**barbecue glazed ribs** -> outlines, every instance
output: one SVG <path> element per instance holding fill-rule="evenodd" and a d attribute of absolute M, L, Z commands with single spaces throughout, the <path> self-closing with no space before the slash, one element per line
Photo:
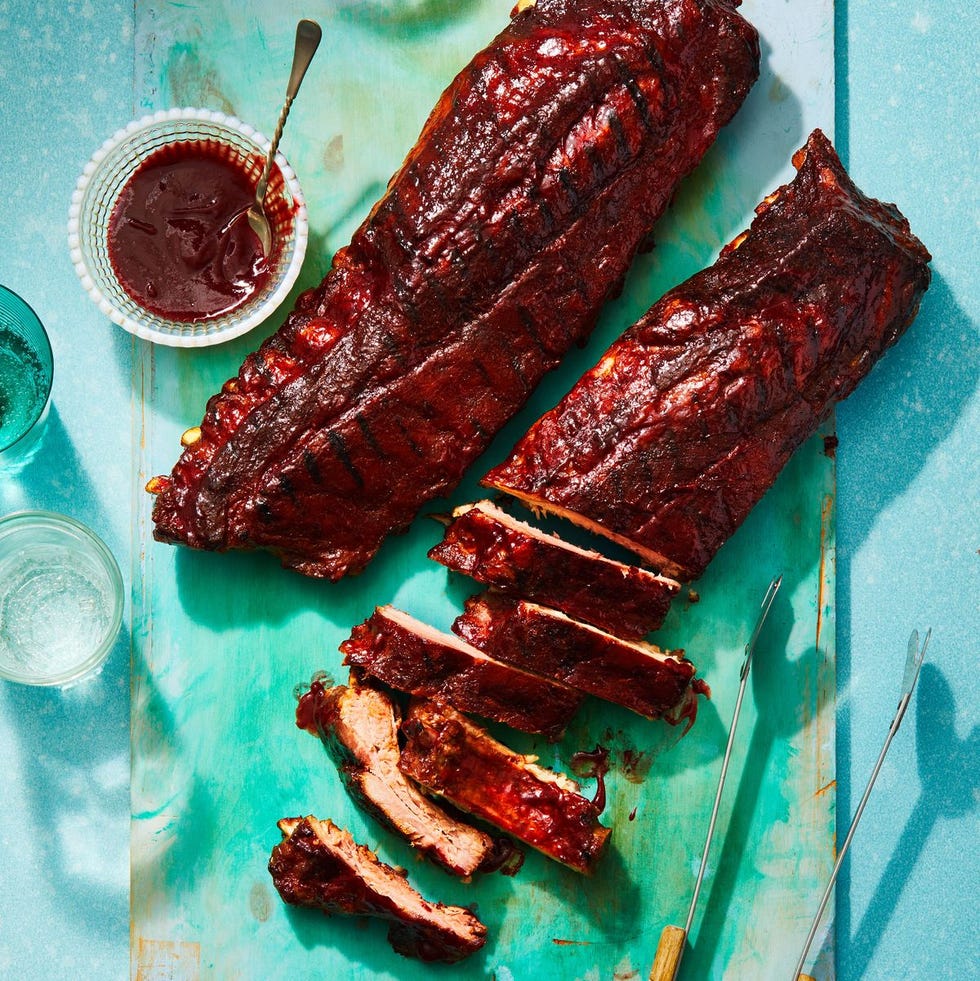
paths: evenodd
<path fill-rule="evenodd" d="M 602 304 L 618 287 L 631 261 L 676 190 L 741 104 L 758 73 L 758 35 L 735 11 L 736 0 L 542 0 L 513 16 L 504 31 L 460 73 L 436 105 L 411 153 L 348 246 L 338 252 L 322 285 L 302 295 L 286 322 L 209 401 L 201 425 L 185 433 L 185 448 L 171 475 L 151 479 L 156 539 L 211 550 L 264 547 L 301 573 L 334 579 L 362 570 L 390 532 L 407 527 L 425 500 L 447 493 L 563 354 L 590 333 Z"/>
<path fill-rule="evenodd" d="M 508 515 L 486 500 L 455 509 L 453 522 L 447 527 L 443 540 L 428 552 L 429 558 L 507 594 L 540 603 L 622 637 L 637 640 L 661 626 L 672 599 L 680 588 L 677 582 L 639 567 L 626 565 L 562 541 Z"/>
<path fill-rule="evenodd" d="M 356 844 L 350 834 L 327 820 L 321 821 L 311 816 L 278 821 L 284 840 L 273 848 L 269 868 L 276 889 L 287 904 L 323 910 L 326 914 L 365 915 L 390 921 L 388 940 L 395 951 L 405 956 L 427 961 L 456 962 L 480 949 L 486 942 L 486 928 L 468 909 L 427 901 L 408 884 L 404 871 L 398 871 L 382 862 L 366 847 Z"/>
<path fill-rule="evenodd" d="M 533 758 L 517 754 L 491 737 L 486 731 L 443 703 L 415 700 L 411 705 L 401 728 L 407 738 L 399 763 L 404 772 L 431 792 L 440 795 L 464 811 L 484 819 L 559 862 L 587 874 L 603 850 L 611 831 L 598 822 L 600 807 L 580 795 L 578 784 L 566 776 L 537 766 Z"/>
<path fill-rule="evenodd" d="M 451 629 L 466 641 L 495 658 L 529 670 L 605 700 L 620 704 L 650 719 L 664 718 L 673 723 L 695 717 L 697 692 L 691 689 L 696 667 L 678 651 L 665 652 L 652 645 L 627 641 L 537 604 L 492 594 L 468 599 L 464 613 L 455 620 Z"/>
<path fill-rule="evenodd" d="M 556 739 L 580 707 L 583 697 L 581 693 L 506 663 L 497 661 L 452 635 L 443 633 L 390 606 L 378 607 L 368 620 L 354 628 L 350 637 L 341 644 L 344 662 L 391 687 L 417 696 L 439 697 L 456 708 L 507 724 L 524 732 L 541 733 Z"/>
<path fill-rule="evenodd" d="M 817 429 L 836 401 L 846 397 L 913 320 L 930 278 L 927 252 L 896 208 L 865 197 L 851 182 L 827 138 L 817 130 L 794 158 L 797 177 L 761 203 L 750 229 L 725 248 L 715 264 L 665 295 L 637 324 L 628 330 L 558 405 L 535 424 L 504 461 L 483 479 L 485 485 L 517 496 L 535 508 L 558 513 L 622 544 L 673 577 L 695 579 L 774 481 L 794 450 Z"/>
<path fill-rule="evenodd" d="M 496 866 L 498 857 L 495 842 L 490 836 L 452 817 L 419 792 L 398 768 L 399 750 L 397 733 L 401 715 L 389 695 L 374 688 L 357 685 L 326 688 L 315 680 L 297 705 L 297 726 L 319 736 L 337 765 L 345 785 L 354 800 L 380 823 L 407 839 L 413 847 L 453 874 L 466 877 L 479 870 Z"/>

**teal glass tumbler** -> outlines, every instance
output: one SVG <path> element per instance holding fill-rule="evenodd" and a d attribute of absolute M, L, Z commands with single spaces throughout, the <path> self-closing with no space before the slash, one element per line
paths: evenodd
<path fill-rule="evenodd" d="M 31 307 L 16 294 L 0 285 L 0 472 L 19 467 L 31 458 L 39 445 L 47 412 L 53 377 L 53 360 L 50 342 L 41 322 Z"/>

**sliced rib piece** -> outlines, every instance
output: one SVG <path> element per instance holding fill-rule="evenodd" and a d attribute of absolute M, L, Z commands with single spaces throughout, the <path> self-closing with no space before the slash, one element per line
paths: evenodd
<path fill-rule="evenodd" d="M 406 874 L 382 862 L 366 847 L 356 844 L 350 834 L 329 821 L 309 817 L 280 820 L 278 824 L 284 840 L 273 848 L 268 868 L 282 900 L 292 905 L 318 909 L 328 914 L 365 915 L 390 921 L 388 940 L 395 951 L 405 956 L 427 961 L 456 962 L 480 949 L 486 941 L 486 928 L 469 909 L 428 902 L 408 884 Z"/>
<path fill-rule="evenodd" d="M 774 481 L 793 451 L 814 432 L 836 401 L 846 397 L 914 318 L 930 278 L 927 252 L 896 208 L 865 197 L 851 182 L 827 138 L 818 129 L 793 159 L 799 174 L 761 203 L 750 229 L 727 246 L 716 263 L 667 294 L 620 338 L 557 406 L 534 425 L 503 463 L 485 476 L 483 484 L 516 495 L 535 508 L 556 512 L 628 547 L 645 560 L 682 579 L 695 579 Z"/>
<path fill-rule="evenodd" d="M 467 600 L 465 612 L 456 619 L 452 628 L 463 639 L 497 659 L 530 670 L 606 700 L 618 703 L 650 719 L 665 718 L 673 723 L 690 716 L 689 702 L 697 697 L 691 687 L 696 667 L 678 651 L 663 652 L 654 645 L 627 641 L 539 605 L 498 595 L 487 594 Z"/>
<path fill-rule="evenodd" d="M 339 251 L 322 286 L 303 295 L 281 329 L 244 362 L 239 374 L 209 401 L 203 421 L 170 476 L 153 479 L 155 538 L 205 549 L 267 548 L 302 573 L 335 579 L 363 568 L 389 533 L 407 526 L 425 500 L 447 493 L 548 371 L 592 330 L 603 302 L 617 289 L 631 261 L 678 187 L 740 105 L 758 73 L 758 35 L 735 11 L 736 0 L 542 0 L 515 16 L 501 34 L 460 73 L 435 106 L 416 145 L 348 246 Z"/>
<path fill-rule="evenodd" d="M 439 697 L 456 708 L 502 722 L 522 731 L 557 737 L 577 711 L 583 698 L 581 693 L 526 671 L 495 660 L 452 635 L 443 633 L 390 606 L 378 607 L 368 620 L 354 628 L 351 637 L 340 644 L 347 663 L 392 687 L 418 696 Z"/>
<path fill-rule="evenodd" d="M 414 848 L 454 874 L 464 876 L 496 864 L 498 850 L 490 836 L 452 817 L 419 792 L 398 768 L 399 750 L 397 734 L 401 714 L 388 694 L 367 686 L 338 686 L 328 689 L 315 680 L 297 705 L 297 726 L 319 736 L 330 753 L 352 798 L 379 822 L 407 839 Z"/>
<path fill-rule="evenodd" d="M 407 739 L 399 762 L 402 770 L 428 790 L 438 794 L 461 809 L 491 823 L 552 858 L 580 872 L 590 872 L 611 832 L 598 822 L 599 808 L 580 794 L 578 784 L 565 775 L 542 768 L 530 757 L 513 752 L 471 721 L 448 706 L 432 701 L 413 700 L 402 726 Z"/>
<path fill-rule="evenodd" d="M 441 542 L 427 553 L 435 561 L 506 593 L 540 603 L 628 639 L 640 639 L 661 625 L 672 599 L 681 586 L 675 581 L 636 566 L 623 564 L 565 542 L 516 519 L 486 500 L 457 508 Z"/>

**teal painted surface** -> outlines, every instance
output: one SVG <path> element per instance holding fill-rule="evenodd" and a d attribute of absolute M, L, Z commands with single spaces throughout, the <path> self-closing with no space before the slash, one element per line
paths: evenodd
<path fill-rule="evenodd" d="M 0 175 L 4 194 L 0 218 L 0 282 L 25 298 L 36 311 L 50 337 L 55 365 L 48 420 L 34 458 L 15 474 L 0 474 L 0 515 L 23 509 L 57 510 L 87 524 L 107 543 L 119 562 L 127 588 L 130 581 L 130 485 L 132 477 L 130 414 L 132 343 L 103 318 L 79 286 L 67 253 L 66 224 L 71 191 L 86 159 L 107 134 L 132 116 L 132 21 L 116 4 L 67 4 L 59 0 L 23 3 L 0 0 Z M 0 846 L 3 856 L 0 878 L 0 978 L 21 981 L 55 977 L 96 979 L 124 977 L 128 966 L 129 878 L 129 602 L 123 631 L 100 674 L 70 689 L 33 689 L 0 681 Z"/>
<path fill-rule="evenodd" d="M 834 566 L 833 467 L 818 436 L 795 457 L 772 491 L 698 584 L 700 603 L 678 603 L 658 641 L 685 648 L 715 692 L 690 735 L 590 702 L 557 747 L 508 733 L 506 742 L 566 771 L 571 753 L 601 742 L 613 751 L 606 819 L 613 827 L 613 847 L 593 878 L 586 879 L 532 854 L 515 880 L 489 876 L 467 885 L 416 861 L 407 847 L 353 808 L 320 744 L 294 728 L 292 688 L 320 668 L 343 680 L 337 645 L 379 603 L 392 602 L 445 630 L 473 587 L 424 559 L 440 528 L 424 518 L 387 543 L 363 576 L 334 585 L 304 580 L 262 555 L 203 555 L 151 542 L 148 498 L 133 509 L 142 576 L 134 608 L 132 846 L 133 971 L 149 978 L 171 956 L 179 977 L 269 977 L 422 978 L 438 974 L 505 979 L 628 977 L 648 971 L 661 927 L 685 916 L 710 809 L 745 640 L 767 582 L 779 570 L 787 577 L 758 656 L 687 968 L 697 977 L 769 977 L 789 970 L 808 924 L 811 902 L 832 865 L 834 791 Z M 300 286 L 316 283 L 400 162 L 448 79 L 506 22 L 507 3 L 429 4 L 396 17 L 393 4 L 336 5 L 322 14 L 325 40 L 290 119 L 283 149 L 300 176 L 310 208 L 311 245 Z M 755 0 L 742 8 L 766 38 L 764 74 L 736 122 L 720 139 L 658 230 L 656 251 L 638 259 L 621 298 L 607 309 L 588 349 L 574 352 L 488 451 L 453 497 L 426 511 L 475 498 L 477 477 L 597 358 L 606 345 L 668 287 L 712 261 L 721 246 L 745 227 L 759 199 L 791 175 L 789 157 L 816 124 L 833 132 L 832 8 L 822 3 L 790 18 L 779 2 Z M 305 813 L 331 817 L 388 861 L 409 868 L 411 881 L 430 899 L 476 905 L 491 934 L 486 949 L 457 969 L 422 968 L 390 952 L 381 926 L 284 908 L 264 871 L 279 817 Z M 288 64 L 298 4 L 137 4 L 138 108 L 193 104 L 223 109 L 270 130 Z M 181 431 L 199 420 L 205 401 L 268 331 L 264 328 L 235 343 L 192 353 L 140 346 L 134 377 L 141 443 L 139 483 L 173 465 Z"/>
<path fill-rule="evenodd" d="M 906 641 L 912 628 L 934 628 L 929 651 L 909 713 L 883 767 L 838 886 L 838 977 L 898 981 L 980 977 L 980 935 L 975 897 L 980 876 L 980 685 L 976 670 L 980 648 L 980 452 L 980 290 L 977 278 L 977 231 L 980 226 L 980 77 L 976 70 L 980 40 L 980 6 L 920 0 L 851 0 L 839 9 L 838 136 L 846 164 L 883 198 L 897 202 L 933 255 L 933 281 L 917 320 L 893 353 L 839 410 L 839 602 L 840 646 L 838 763 L 842 825 L 856 808 L 894 711 Z"/>

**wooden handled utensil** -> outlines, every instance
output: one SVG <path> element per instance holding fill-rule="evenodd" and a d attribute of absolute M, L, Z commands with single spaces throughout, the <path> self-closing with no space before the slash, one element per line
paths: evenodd
<path fill-rule="evenodd" d="M 662 931 L 652 968 L 649 977 L 650 981 L 674 981 L 685 949 L 687 938 L 691 928 L 706 867 L 724 785 L 732 751 L 736 729 L 745 692 L 752 656 L 756 643 L 781 582 L 782 575 L 771 582 L 765 595 L 753 633 L 745 648 L 745 655 L 740 674 L 740 683 L 721 769 L 716 795 L 710 819 L 703 852 L 685 927 L 669 925 Z"/>
<path fill-rule="evenodd" d="M 931 628 L 926 633 L 920 650 L 918 642 L 918 632 L 913 630 L 909 640 L 903 682 L 898 706 L 879 756 L 853 818 L 845 840 L 839 852 L 830 879 L 824 892 L 802 952 L 792 976 L 794 981 L 814 981 L 809 976 L 801 973 L 827 903 L 855 831 L 860 820 L 890 745 L 902 722 L 913 692 L 931 635 Z"/>

